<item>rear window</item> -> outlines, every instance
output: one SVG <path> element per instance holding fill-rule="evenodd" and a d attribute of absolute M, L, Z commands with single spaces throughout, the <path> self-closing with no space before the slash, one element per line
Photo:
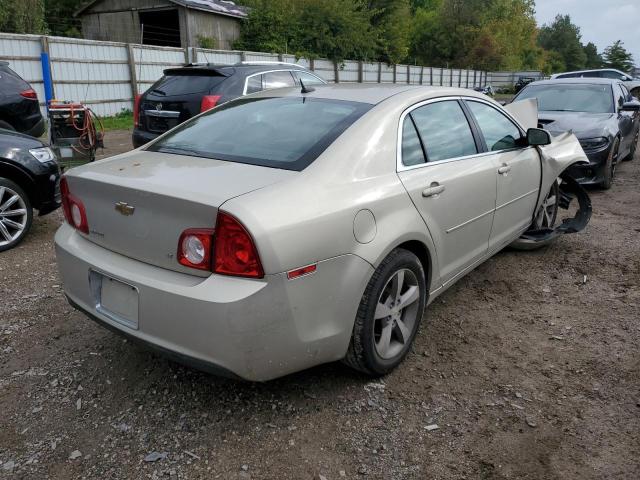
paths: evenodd
<path fill-rule="evenodd" d="M 195 156 L 300 171 L 310 164 L 340 135 L 373 106 L 365 103 L 324 99 L 283 97 L 244 98 L 228 103 L 190 121 L 177 128 L 149 146 L 146 150 Z"/>
<path fill-rule="evenodd" d="M 21 89 L 26 89 L 30 88 L 29 84 L 25 81 L 16 73 L 7 66 L 5 65 L 0 65 L 0 82 L 2 82 L 4 88 L 11 87 Z"/>
<path fill-rule="evenodd" d="M 533 98 L 537 98 L 539 111 L 554 111 L 600 113 L 612 113 L 615 109 L 613 101 L 611 86 L 607 84 L 573 84 L 563 83 L 563 84 L 529 85 L 513 99 L 517 101 Z"/>
<path fill-rule="evenodd" d="M 160 96 L 164 95 L 168 96 L 207 93 L 224 81 L 227 77 L 224 76 L 198 75 L 186 72 L 178 74 L 169 74 L 164 76 L 149 89 L 149 92 Z"/>

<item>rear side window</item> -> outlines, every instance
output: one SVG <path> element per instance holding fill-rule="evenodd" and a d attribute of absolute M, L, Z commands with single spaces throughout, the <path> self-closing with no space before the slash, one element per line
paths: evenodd
<path fill-rule="evenodd" d="M 575 78 L 581 76 L 578 74 L 573 73 L 575 74 L 565 74 L 557 75 L 556 79 L 557 78 Z"/>
<path fill-rule="evenodd" d="M 164 76 L 148 90 L 157 95 L 164 95 L 168 96 L 194 94 L 200 94 L 209 93 L 223 82 L 227 77 L 222 76 L 200 75 L 184 73 L 180 74 L 170 74 Z"/>
<path fill-rule="evenodd" d="M 247 82 L 246 93 L 247 94 L 255 93 L 261 91 L 263 88 L 263 79 L 262 75 L 254 75 L 247 78 Z"/>
<path fill-rule="evenodd" d="M 406 166 L 410 166 L 422 164 L 426 162 L 420 139 L 410 115 L 405 118 L 403 126 L 402 147 L 402 163 Z"/>
<path fill-rule="evenodd" d="M 256 98 L 247 97 L 225 104 L 205 114 L 184 123 L 148 147 L 148 151 L 153 151 L 209 158 L 299 171 L 307 167 L 340 135 L 373 106 L 367 103 L 298 97 Z"/>
<path fill-rule="evenodd" d="M 306 86 L 317 85 L 322 85 L 326 83 L 316 76 L 306 72 L 300 71 L 295 71 L 294 74 L 298 82 L 301 80 Z"/>
<path fill-rule="evenodd" d="M 519 141 L 522 136 L 518 127 L 502 113 L 490 106 L 482 103 L 472 101 L 468 101 L 467 104 L 475 118 L 478 125 L 483 135 L 489 151 L 498 151 L 508 149 L 516 148 L 520 145 Z"/>
<path fill-rule="evenodd" d="M 457 101 L 441 101 L 420 107 L 412 111 L 410 115 L 415 124 L 426 151 L 426 155 L 429 162 L 466 156 L 476 154 L 477 150 L 471 129 L 464 113 Z"/>
<path fill-rule="evenodd" d="M 264 84 L 264 89 L 271 89 L 289 87 L 294 87 L 295 85 L 294 79 L 290 71 L 278 71 L 276 72 L 270 72 L 263 74 Z"/>

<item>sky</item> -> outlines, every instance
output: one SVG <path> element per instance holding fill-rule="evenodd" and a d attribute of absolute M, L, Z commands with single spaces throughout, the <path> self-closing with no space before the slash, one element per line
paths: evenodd
<path fill-rule="evenodd" d="M 617 40 L 622 40 L 626 49 L 633 54 L 636 65 L 640 66 L 640 0 L 536 0 L 536 18 L 540 26 L 546 23 L 551 23 L 557 14 L 569 14 L 573 23 L 579 26 L 581 30 L 583 44 L 593 42 L 600 52 Z"/>

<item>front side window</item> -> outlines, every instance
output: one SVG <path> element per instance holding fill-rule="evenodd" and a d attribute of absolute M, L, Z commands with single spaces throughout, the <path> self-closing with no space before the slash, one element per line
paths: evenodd
<path fill-rule="evenodd" d="M 467 104 L 475 118 L 478 125 L 484 137 L 487 147 L 491 151 L 497 151 L 515 148 L 520 146 L 521 133 L 518 127 L 509 119 L 503 114 L 491 106 L 478 102 L 468 101 Z"/>
<path fill-rule="evenodd" d="M 622 78 L 626 76 L 624 75 L 619 72 L 608 70 L 606 71 L 601 72 L 603 78 L 620 80 Z"/>
<path fill-rule="evenodd" d="M 367 103 L 311 98 L 280 97 L 270 98 L 241 97 L 186 122 L 149 146 L 147 150 L 151 151 L 207 158 L 300 171 L 310 164 L 353 123 L 373 106 Z"/>
<path fill-rule="evenodd" d="M 417 108 L 409 114 L 415 124 L 425 149 L 428 162 L 436 161 L 472 155 L 478 153 L 471 129 L 464 113 L 457 101 L 441 101 Z M 406 117 L 405 125 L 408 119 Z"/>
<path fill-rule="evenodd" d="M 294 87 L 295 85 L 294 79 L 289 71 L 279 71 L 275 72 L 271 72 L 263 74 L 264 80 L 264 89 L 271 89 L 289 87 Z"/>

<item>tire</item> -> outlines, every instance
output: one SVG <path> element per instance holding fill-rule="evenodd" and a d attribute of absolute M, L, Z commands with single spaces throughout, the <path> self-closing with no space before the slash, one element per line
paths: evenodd
<path fill-rule="evenodd" d="M 4 129 L 12 131 L 15 131 L 15 128 L 7 122 L 0 120 L 0 129 Z"/>
<path fill-rule="evenodd" d="M 0 252 L 8 250 L 16 246 L 22 241 L 29 231 L 31 227 L 33 218 L 33 212 L 30 200 L 22 188 L 10 180 L 0 177 Z"/>
<path fill-rule="evenodd" d="M 631 161 L 634 159 L 635 154 L 637 150 L 638 141 L 640 140 L 640 127 L 638 127 L 631 145 L 629 154 L 622 160 L 626 162 Z"/>
<path fill-rule="evenodd" d="M 385 259 L 375 271 L 367 286 L 359 306 L 348 351 L 343 362 L 354 369 L 374 377 L 384 375 L 396 368 L 404 359 L 408 353 L 418 330 L 424 311 L 427 297 L 426 290 L 425 270 L 417 256 L 405 249 L 395 249 Z M 400 298 L 407 297 L 407 302 L 404 308 L 394 307 L 392 303 L 399 297 L 395 294 L 400 283 Z M 386 312 L 391 315 L 380 316 Z"/>
<path fill-rule="evenodd" d="M 605 190 L 610 189 L 613 183 L 615 172 L 617 165 L 617 160 L 619 145 L 619 138 L 616 138 L 610 152 L 605 165 L 605 169 L 603 178 L 600 184 L 600 187 Z"/>

